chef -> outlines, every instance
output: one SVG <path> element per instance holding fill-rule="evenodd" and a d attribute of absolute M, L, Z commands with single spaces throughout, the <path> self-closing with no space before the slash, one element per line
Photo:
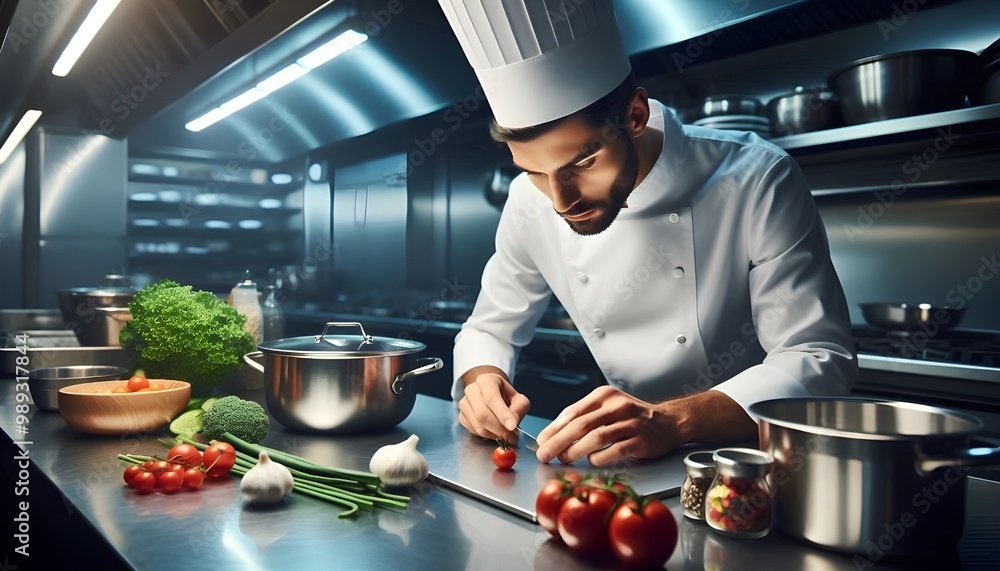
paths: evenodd
<path fill-rule="evenodd" d="M 459 404 L 461 424 L 475 435 L 517 440 L 515 429 L 531 404 L 513 383 L 518 350 L 530 342 L 535 328 L 553 293 L 567 311 L 609 383 L 569 406 L 538 436 L 538 460 L 570 462 L 586 457 L 594 466 L 658 456 L 686 442 L 712 442 L 755 436 L 757 425 L 747 410 L 752 403 L 773 398 L 847 394 L 858 372 L 845 298 L 830 258 L 825 230 L 800 169 L 784 151 L 752 134 L 681 125 L 674 113 L 637 87 L 609 0 L 571 0 L 552 10 L 535 1 L 439 0 L 445 14 L 484 89 L 494 117 L 490 135 L 509 148 L 513 161 L 524 171 L 512 183 L 496 234 L 496 251 L 486 265 L 476 307 L 455 340 L 453 397 Z"/>

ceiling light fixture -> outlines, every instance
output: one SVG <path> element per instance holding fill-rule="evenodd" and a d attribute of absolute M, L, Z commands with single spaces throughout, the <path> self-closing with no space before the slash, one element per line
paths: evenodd
<path fill-rule="evenodd" d="M 27 110 L 24 114 L 14 128 L 10 135 L 0 149 L 0 164 L 4 163 L 9 157 L 31 129 L 42 114 L 40 110 Z"/>
<path fill-rule="evenodd" d="M 198 132 L 239 110 L 257 101 L 304 76 L 314 69 L 367 40 L 368 35 L 352 30 L 348 30 L 303 56 L 293 63 L 260 81 L 257 85 L 205 113 L 186 124 L 185 128 L 191 131 Z"/>
<path fill-rule="evenodd" d="M 121 0 L 98 0 L 86 17 L 56 62 L 52 70 L 53 75 L 63 77 L 67 75 L 108 18 L 118 5 Z"/>

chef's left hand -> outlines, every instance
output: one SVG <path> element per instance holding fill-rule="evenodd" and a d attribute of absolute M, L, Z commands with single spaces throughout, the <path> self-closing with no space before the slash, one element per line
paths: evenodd
<path fill-rule="evenodd" d="M 596 389 L 579 401 L 569 406 L 547 427 L 538 436 L 539 449 L 536 454 L 540 461 L 547 462 L 555 458 L 566 464 L 586 456 L 595 467 L 627 459 L 652 458 L 662 455 L 683 443 L 676 430 L 678 418 L 674 407 L 647 403 L 610 386 L 604 386 Z"/>

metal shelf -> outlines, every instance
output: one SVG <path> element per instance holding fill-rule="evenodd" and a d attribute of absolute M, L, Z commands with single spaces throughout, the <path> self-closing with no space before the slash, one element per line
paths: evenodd
<path fill-rule="evenodd" d="M 832 145 L 848 143 L 876 143 L 887 137 L 908 134 L 915 134 L 944 127 L 982 122 L 986 124 L 996 122 L 996 126 L 1000 128 L 1000 104 L 992 104 L 923 115 L 880 121 L 770 139 L 772 143 L 786 150 L 809 151 Z"/>

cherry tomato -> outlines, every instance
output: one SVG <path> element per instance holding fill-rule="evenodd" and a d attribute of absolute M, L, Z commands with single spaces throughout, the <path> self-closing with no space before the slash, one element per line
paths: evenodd
<path fill-rule="evenodd" d="M 678 537 L 678 527 L 674 518 L 669 509 L 661 501 L 653 500 L 646 501 L 641 510 L 633 500 L 628 500 L 613 513 L 609 525 L 609 536 L 612 549 L 620 561 L 629 568 L 640 569 L 662 567 L 675 549 Z"/>
<path fill-rule="evenodd" d="M 608 553 L 610 549 L 607 521 L 608 516 L 618 500 L 614 493 L 590 486 L 580 485 L 575 488 L 572 496 L 567 499 L 560 509 L 557 520 L 558 530 L 561 538 L 570 548 L 584 555 L 602 555 Z"/>
<path fill-rule="evenodd" d="M 154 476 L 158 478 L 160 474 L 169 470 L 171 466 L 171 463 L 164 460 L 154 461 L 152 468 L 147 470 L 154 474 Z"/>
<path fill-rule="evenodd" d="M 492 459 L 496 467 L 501 470 L 510 470 L 516 462 L 516 453 L 504 439 L 497 438 L 498 446 L 492 453 Z"/>
<path fill-rule="evenodd" d="M 130 392 L 136 392 L 142 389 L 148 389 L 150 385 L 149 381 L 145 377 L 139 376 L 132 376 L 127 383 L 127 387 Z"/>
<path fill-rule="evenodd" d="M 181 472 L 170 470 L 162 473 L 156 478 L 157 485 L 166 492 L 173 492 L 179 489 L 183 482 L 183 476 Z"/>
<path fill-rule="evenodd" d="M 582 477 L 579 473 L 570 471 L 563 475 L 557 474 L 556 478 L 549 479 L 545 484 L 536 499 L 535 509 L 537 522 L 554 537 L 559 537 L 557 522 L 560 509 L 567 499 L 571 496 L 573 485 L 582 481 Z"/>
<path fill-rule="evenodd" d="M 204 482 L 205 476 L 203 472 L 198 467 L 192 467 L 184 471 L 183 476 L 183 486 L 189 490 L 196 490 L 200 488 Z"/>
<path fill-rule="evenodd" d="M 126 393 L 130 392 L 127 386 L 125 385 L 121 385 L 123 386 L 118 386 L 116 387 L 111 391 L 113 394 Z"/>
<path fill-rule="evenodd" d="M 167 455 L 167 459 L 173 461 L 180 462 L 190 467 L 195 466 L 200 466 L 202 463 L 202 453 L 194 446 L 189 444 L 183 443 L 176 445 L 169 450 Z"/>
<path fill-rule="evenodd" d="M 236 452 L 231 444 L 224 442 L 216 442 L 203 452 L 203 464 L 206 469 L 206 475 L 209 477 L 220 477 L 228 473 L 235 463 L 236 457 Z"/>
<path fill-rule="evenodd" d="M 131 465 L 126 468 L 123 475 L 124 480 L 130 487 L 135 479 L 135 476 L 144 471 L 141 466 L 137 465 Z"/>
<path fill-rule="evenodd" d="M 149 387 L 150 391 L 158 391 L 163 390 L 163 385 L 159 383 L 151 383 Z"/>
<path fill-rule="evenodd" d="M 147 471 L 143 471 L 136 475 L 131 485 L 140 493 L 148 493 L 153 491 L 157 484 L 157 480 L 153 473 Z"/>
<path fill-rule="evenodd" d="M 151 459 L 142 463 L 140 467 L 145 471 L 152 471 L 157 461 L 158 460 Z"/>

